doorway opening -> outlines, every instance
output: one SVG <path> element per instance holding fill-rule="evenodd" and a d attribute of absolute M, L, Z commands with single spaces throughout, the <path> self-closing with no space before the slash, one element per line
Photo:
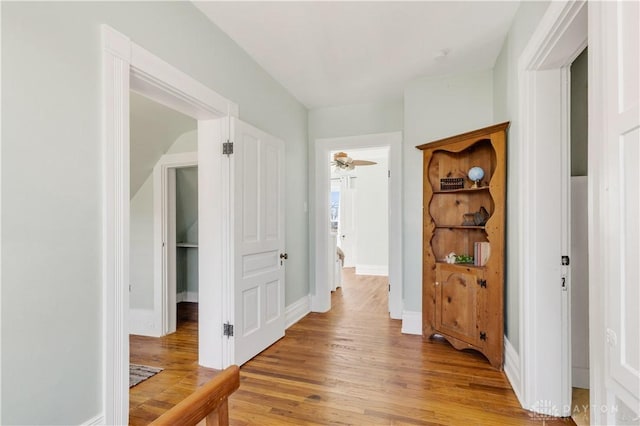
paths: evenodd
<path fill-rule="evenodd" d="M 191 330 L 198 327 L 197 305 L 198 297 L 198 187 L 197 152 L 197 120 L 131 91 L 130 96 L 130 129 L 129 176 L 130 192 L 129 215 L 130 222 L 129 261 L 129 365 L 138 368 L 150 367 L 170 371 L 172 363 L 166 356 L 151 356 L 144 348 L 160 344 L 161 337 L 187 326 Z M 132 396 L 130 409 L 135 406 L 136 398 Z M 196 332 L 194 342 L 197 354 L 198 341 Z"/>
<path fill-rule="evenodd" d="M 402 255 L 401 196 L 401 132 L 386 133 L 316 140 L 315 147 L 315 227 L 315 290 L 311 298 L 312 311 L 325 312 L 331 309 L 331 291 L 334 287 L 336 272 L 336 251 L 338 234 L 336 228 L 334 234 L 336 241 L 332 241 L 331 226 L 332 222 L 330 204 L 332 181 L 335 188 L 343 184 L 346 191 L 358 187 L 358 176 L 333 176 L 342 178 L 341 184 L 332 180 L 330 164 L 333 160 L 333 152 L 344 151 L 348 153 L 361 152 L 387 152 L 388 157 L 378 155 L 381 161 L 387 161 L 387 168 L 382 170 L 381 178 L 388 182 L 383 185 L 388 194 L 387 225 L 382 229 L 376 229 L 373 235 L 368 231 L 363 237 L 375 239 L 376 235 L 383 233 L 387 235 L 388 270 L 375 265 L 384 265 L 384 261 L 374 260 L 369 264 L 360 262 L 360 272 L 388 273 L 389 281 L 389 299 L 388 304 L 390 317 L 396 319 L 402 318 Z M 358 268 L 357 257 L 367 259 L 359 255 L 357 247 L 347 254 L 347 264 L 353 263 L 354 268 Z M 375 165 L 360 168 L 361 173 L 374 172 Z M 351 199 L 355 200 L 356 196 L 354 192 Z M 352 238 L 356 244 L 359 238 Z M 348 225 L 345 219 L 343 226 Z"/>
<path fill-rule="evenodd" d="M 336 290 L 342 283 L 342 269 L 349 269 L 349 273 L 361 276 L 376 276 L 389 277 L 389 233 L 384 231 L 389 229 L 389 147 L 384 148 L 354 149 L 341 148 L 331 152 L 328 164 L 330 168 L 330 191 L 329 256 L 334 265 L 329 274 L 332 290 Z M 348 163 L 339 163 L 333 158 L 347 153 L 344 157 Z"/>
<path fill-rule="evenodd" d="M 520 341 L 518 366 L 508 365 L 505 369 L 524 408 L 549 416 L 568 417 L 572 413 L 571 312 L 571 193 L 570 66 L 587 45 L 587 3 L 568 2 L 551 4 L 520 57 L 519 64 L 519 92 L 520 128 L 516 136 L 519 148 L 518 179 L 520 183 L 518 194 L 520 228 L 518 238 Z"/>
<path fill-rule="evenodd" d="M 574 60 L 570 67 L 570 100 L 571 104 L 570 123 L 570 202 L 570 271 L 570 287 L 571 325 L 570 330 L 571 352 L 571 384 L 572 388 L 571 405 L 571 415 L 578 426 L 590 425 L 589 406 L 589 270 L 588 245 L 588 202 L 587 198 L 588 152 L 588 111 L 587 107 L 588 89 L 588 49 L 586 49 Z"/>
<path fill-rule="evenodd" d="M 189 230 L 191 238 L 197 242 L 197 207 L 197 169 L 192 168 L 190 173 L 180 173 L 178 168 L 197 165 L 197 153 L 196 120 L 133 92 L 130 95 L 130 230 L 129 330 L 130 334 L 158 337 L 174 332 L 176 327 L 177 280 L 178 274 L 183 272 L 186 254 L 191 260 L 198 253 L 176 253 L 176 233 L 185 234 L 183 220 L 195 222 L 195 227 Z"/>
<path fill-rule="evenodd" d="M 176 223 L 175 229 L 176 253 L 176 328 L 185 322 L 193 321 L 197 322 L 198 308 L 198 290 L 199 286 L 198 275 L 198 190 L 197 167 L 175 168 L 175 213 Z"/>

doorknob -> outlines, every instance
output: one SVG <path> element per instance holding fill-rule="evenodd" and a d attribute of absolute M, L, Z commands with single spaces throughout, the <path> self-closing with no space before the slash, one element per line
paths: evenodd
<path fill-rule="evenodd" d="M 286 253 L 281 253 L 280 255 L 280 259 L 286 260 L 287 258 L 288 260 L 288 254 Z"/>

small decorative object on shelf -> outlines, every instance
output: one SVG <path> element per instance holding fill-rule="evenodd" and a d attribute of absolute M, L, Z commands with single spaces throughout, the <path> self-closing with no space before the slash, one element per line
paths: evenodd
<path fill-rule="evenodd" d="M 464 178 L 441 178 L 440 181 L 440 189 L 443 190 L 451 190 L 460 189 L 464 188 Z"/>
<path fill-rule="evenodd" d="M 484 266 L 486 265 L 490 255 L 490 242 L 474 242 L 474 266 Z"/>
<path fill-rule="evenodd" d="M 455 263 L 458 264 L 474 264 L 474 257 L 467 255 L 456 255 L 455 259 Z"/>
<path fill-rule="evenodd" d="M 482 205 L 478 212 L 470 213 L 465 213 L 463 216 L 463 221 L 462 226 L 484 226 L 489 218 L 491 216 L 486 209 Z"/>
<path fill-rule="evenodd" d="M 504 360 L 504 303 L 506 160 L 506 133 L 509 123 L 507 122 L 417 146 L 423 154 L 423 232 L 422 325 L 423 337 L 427 339 L 434 335 L 442 336 L 457 349 L 473 349 L 483 354 L 494 368 L 502 370 Z M 463 178 L 462 186 L 455 178 Z"/>
<path fill-rule="evenodd" d="M 474 257 L 467 255 L 459 255 L 454 252 L 450 252 L 444 259 L 445 262 L 449 264 L 474 264 Z"/>
<path fill-rule="evenodd" d="M 479 188 L 480 182 L 481 180 L 484 176 L 484 170 L 480 167 L 476 166 L 471 168 L 468 172 L 468 176 L 470 180 L 474 182 L 472 186 L 472 188 Z"/>

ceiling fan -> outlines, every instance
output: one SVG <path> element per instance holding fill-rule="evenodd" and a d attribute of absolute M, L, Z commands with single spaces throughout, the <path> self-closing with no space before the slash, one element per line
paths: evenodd
<path fill-rule="evenodd" d="M 348 156 L 348 154 L 344 152 L 338 152 L 333 155 L 333 160 L 330 164 L 335 166 L 339 169 L 346 170 L 353 170 L 357 166 L 362 166 L 373 165 L 377 164 L 377 162 L 366 160 L 355 160 Z"/>

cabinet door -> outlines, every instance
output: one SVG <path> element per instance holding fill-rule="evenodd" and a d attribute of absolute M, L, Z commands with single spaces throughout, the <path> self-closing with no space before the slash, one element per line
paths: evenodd
<path fill-rule="evenodd" d="M 448 265 L 438 264 L 436 270 L 436 327 L 437 331 L 472 345 L 479 345 L 479 323 L 478 319 L 479 307 L 479 286 L 478 281 L 481 277 L 482 271 L 458 265 Z"/>

